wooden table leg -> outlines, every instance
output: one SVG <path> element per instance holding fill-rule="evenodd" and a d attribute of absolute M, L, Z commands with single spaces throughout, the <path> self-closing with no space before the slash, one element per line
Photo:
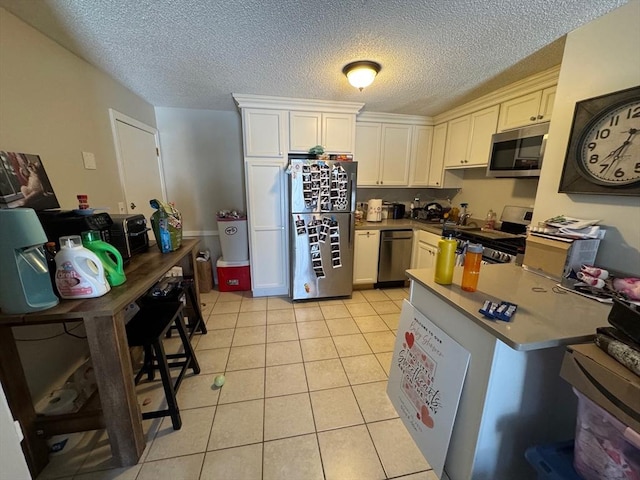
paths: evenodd
<path fill-rule="evenodd" d="M 142 419 L 133 382 L 133 375 L 126 334 L 123 312 L 119 312 L 116 316 L 93 317 L 84 322 L 105 422 L 114 459 L 122 466 L 136 465 L 142 454 L 146 443 L 142 426 Z"/>
<path fill-rule="evenodd" d="M 0 381 L 3 386 L 12 415 L 20 424 L 25 438 L 22 442 L 22 449 L 30 471 L 33 478 L 36 478 L 48 463 L 48 447 L 44 438 L 38 435 L 35 422 L 36 414 L 30 392 L 28 387 L 11 327 L 0 327 Z"/>

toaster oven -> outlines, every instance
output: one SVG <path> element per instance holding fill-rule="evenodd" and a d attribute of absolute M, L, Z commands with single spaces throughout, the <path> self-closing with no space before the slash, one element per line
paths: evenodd
<path fill-rule="evenodd" d="M 121 253 L 123 260 L 127 261 L 134 255 L 148 250 L 149 242 L 147 222 L 143 214 L 112 214 L 111 217 L 113 223 L 110 228 L 109 242 Z"/>

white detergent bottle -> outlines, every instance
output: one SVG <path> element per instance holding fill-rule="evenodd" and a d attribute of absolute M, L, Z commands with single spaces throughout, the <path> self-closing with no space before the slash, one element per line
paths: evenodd
<path fill-rule="evenodd" d="M 103 265 L 97 256 L 91 251 L 83 247 L 80 235 L 59 237 L 60 251 L 55 255 L 56 267 L 55 282 L 62 299 L 72 299 L 100 297 L 108 292 L 110 288 L 105 276 Z"/>

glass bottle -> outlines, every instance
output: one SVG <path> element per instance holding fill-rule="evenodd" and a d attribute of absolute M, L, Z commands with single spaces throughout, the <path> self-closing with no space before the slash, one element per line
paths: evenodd
<path fill-rule="evenodd" d="M 489 230 L 495 229 L 496 215 L 496 213 L 491 209 L 490 208 L 486 216 L 484 227 L 484 229 L 491 229 Z"/>
<path fill-rule="evenodd" d="M 436 262 L 435 279 L 436 284 L 448 285 L 452 283 L 455 260 L 457 241 L 453 236 L 453 232 L 443 232 L 443 236 L 438 243 L 438 250 Z"/>
<path fill-rule="evenodd" d="M 44 251 L 47 262 L 47 267 L 49 272 L 52 285 L 53 292 L 56 296 L 60 297 L 57 288 L 55 279 L 56 269 L 56 265 L 55 258 L 57 251 L 55 242 L 47 242 L 44 246 Z"/>
<path fill-rule="evenodd" d="M 466 252 L 461 286 L 462 290 L 470 292 L 476 291 L 479 277 L 483 248 L 481 244 L 468 244 Z"/>

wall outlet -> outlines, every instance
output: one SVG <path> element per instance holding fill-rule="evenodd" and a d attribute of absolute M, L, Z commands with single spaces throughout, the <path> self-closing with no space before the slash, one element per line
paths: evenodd
<path fill-rule="evenodd" d="M 89 152 L 82 152 L 83 161 L 85 169 L 95 170 L 97 167 L 96 163 L 95 156 L 93 153 Z"/>
<path fill-rule="evenodd" d="M 126 214 L 126 210 L 125 203 L 123 202 L 118 202 L 118 209 L 120 214 Z"/>

